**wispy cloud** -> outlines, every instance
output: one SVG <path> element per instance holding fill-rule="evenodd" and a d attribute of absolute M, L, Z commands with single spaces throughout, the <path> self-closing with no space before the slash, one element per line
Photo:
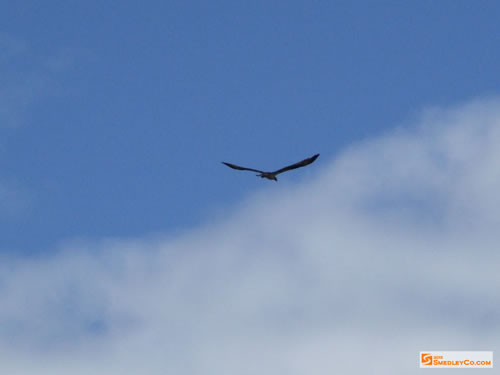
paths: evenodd
<path fill-rule="evenodd" d="M 3 78 L 0 84 L 0 128 L 14 128 L 27 123 L 36 104 L 59 92 L 57 81 L 57 76 L 76 64 L 76 59 L 88 59 L 88 54 L 83 49 L 75 48 L 60 48 L 53 51 L 49 51 L 44 55 L 37 54 L 27 42 L 5 33 L 0 33 L 0 72 Z"/>
<path fill-rule="evenodd" d="M 36 101 L 41 97 L 46 90 L 48 81 L 42 70 L 27 66 L 26 62 L 31 59 L 29 46 L 25 41 L 5 33 L 0 33 L 0 73 L 3 78 L 0 83 L 0 131 L 3 132 L 7 129 L 12 129 L 24 124 L 30 118 L 31 108 Z M 0 219 L 9 219 L 18 218 L 27 212 L 28 207 L 31 203 L 32 195 L 21 184 L 10 181 L 16 177 L 12 170 L 9 176 L 6 176 L 6 169 L 0 169 Z M 1 136 L 0 149 L 2 151 L 6 140 Z M 2 152 L 0 160 L 7 156 Z"/>
<path fill-rule="evenodd" d="M 0 74 L 3 78 L 0 82 L 0 132 L 6 134 L 12 131 L 16 131 L 18 127 L 31 124 L 38 105 L 51 96 L 65 93 L 57 82 L 57 75 L 75 64 L 76 58 L 86 56 L 83 50 L 76 48 L 63 48 L 56 51 L 49 51 L 46 56 L 37 56 L 33 49 L 26 41 L 6 33 L 0 33 Z M 26 187 L 19 183 L 12 183 L 11 180 L 21 181 L 23 177 L 16 174 L 12 167 L 9 171 L 0 169 L 0 219 L 19 217 L 26 213 L 36 193 L 28 191 Z M 4 137 L 0 137 L 0 151 L 3 151 L 4 144 L 9 141 Z M 9 156 L 2 153 L 0 160 L 5 159 Z"/>
<path fill-rule="evenodd" d="M 500 284 L 498 242 L 500 171 L 500 104 L 497 98 L 470 103 L 457 108 L 426 111 L 417 124 L 351 147 L 335 160 L 317 165 L 318 174 L 312 182 L 290 189 L 284 187 L 249 198 L 246 206 L 228 214 L 228 218 L 196 229 L 181 237 L 106 241 L 95 244 L 65 244 L 51 257 L 40 259 L 5 259 L 1 265 L 0 372 L 14 374 L 226 374 L 311 374 L 354 373 L 407 374 L 419 372 L 417 357 L 420 350 L 497 350 L 500 330 L 498 288 Z"/>

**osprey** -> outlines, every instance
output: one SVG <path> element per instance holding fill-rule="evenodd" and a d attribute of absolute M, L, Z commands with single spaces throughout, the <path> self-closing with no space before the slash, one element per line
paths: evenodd
<path fill-rule="evenodd" d="M 280 169 L 273 172 L 266 172 L 259 170 L 239 166 L 225 162 L 221 162 L 224 164 L 233 169 L 240 170 L 246 170 L 255 172 L 259 173 L 256 175 L 270 180 L 278 181 L 277 180 L 276 176 L 281 173 L 294 169 L 306 166 L 312 163 L 317 159 L 320 154 L 316 154 L 316 155 Z"/>

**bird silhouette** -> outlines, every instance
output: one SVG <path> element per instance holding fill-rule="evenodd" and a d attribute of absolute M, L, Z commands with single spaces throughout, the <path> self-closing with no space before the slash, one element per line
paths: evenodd
<path fill-rule="evenodd" d="M 311 157 L 272 172 L 268 172 L 255 169 L 251 168 L 243 167 L 233 164 L 225 162 L 221 162 L 232 169 L 240 170 L 258 172 L 257 176 L 271 180 L 277 181 L 276 176 L 281 173 L 306 166 L 312 163 L 317 159 L 320 154 L 318 153 Z"/>

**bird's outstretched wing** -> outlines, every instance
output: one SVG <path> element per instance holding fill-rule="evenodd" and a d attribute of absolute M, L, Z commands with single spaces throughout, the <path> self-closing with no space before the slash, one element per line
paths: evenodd
<path fill-rule="evenodd" d="M 257 170 L 255 169 L 238 166 L 230 163 L 225 162 L 221 162 L 224 164 L 229 167 L 233 169 L 240 170 L 246 170 L 255 172 L 260 173 L 264 173 L 263 171 Z"/>
<path fill-rule="evenodd" d="M 275 175 L 294 169 L 306 166 L 312 163 L 317 159 L 320 154 L 317 154 L 313 156 L 291 165 L 287 166 L 276 171 L 271 173 Z"/>

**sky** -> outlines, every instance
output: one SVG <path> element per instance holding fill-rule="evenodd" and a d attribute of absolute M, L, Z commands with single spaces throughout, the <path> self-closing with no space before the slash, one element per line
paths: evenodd
<path fill-rule="evenodd" d="M 419 350 L 496 350 L 500 328 L 498 229 L 500 222 L 500 151 L 500 60 L 499 3 L 492 1 L 287 1 L 144 2 L 50 1 L 27 1 L 6 3 L 0 15 L 0 368 L 1 374 L 250 374 L 417 373 Z M 312 166 L 280 175 L 278 183 L 226 168 L 221 160 L 269 171 L 316 154 L 321 154 Z"/>

